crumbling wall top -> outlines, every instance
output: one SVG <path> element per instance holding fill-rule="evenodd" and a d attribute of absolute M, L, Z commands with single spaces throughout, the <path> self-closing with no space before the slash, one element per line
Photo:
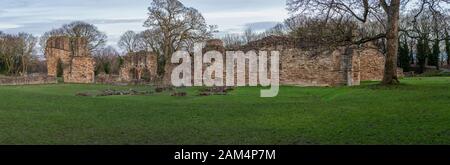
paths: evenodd
<path fill-rule="evenodd" d="M 49 38 L 46 43 L 46 49 L 58 49 L 63 50 L 70 51 L 70 42 L 68 37 L 64 36 L 54 36 Z"/>
<path fill-rule="evenodd" d="M 88 41 L 85 37 L 81 37 L 73 38 L 66 36 L 53 36 L 55 37 L 50 37 L 47 41 L 46 45 L 46 49 L 57 49 L 66 51 L 71 52 L 73 56 L 91 56 L 90 52 L 88 48 Z"/>

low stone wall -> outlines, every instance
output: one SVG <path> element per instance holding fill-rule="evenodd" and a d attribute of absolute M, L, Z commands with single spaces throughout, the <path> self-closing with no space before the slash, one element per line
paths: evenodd
<path fill-rule="evenodd" d="M 95 77 L 95 83 L 100 84 L 114 84 L 122 81 L 120 81 L 120 76 L 118 75 L 102 74 L 100 74 Z"/>
<path fill-rule="evenodd" d="M 0 85 L 27 85 L 46 84 L 56 84 L 57 82 L 57 81 L 56 77 L 39 74 L 37 76 L 36 74 L 34 75 L 22 76 L 18 77 L 0 76 Z"/>

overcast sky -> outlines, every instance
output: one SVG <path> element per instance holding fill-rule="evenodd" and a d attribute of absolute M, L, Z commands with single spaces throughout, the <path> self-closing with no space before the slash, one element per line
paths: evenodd
<path fill-rule="evenodd" d="M 147 9 L 152 0 L 47 0 L 0 0 L 0 30 L 8 33 L 27 32 L 39 35 L 51 29 L 60 27 L 62 24 L 77 20 L 80 20 L 95 24 L 99 29 L 108 35 L 109 45 L 115 45 L 120 35 L 127 30 L 132 30 L 139 31 L 144 30 L 143 23 L 147 16 Z M 243 31 L 247 27 L 251 27 L 255 30 L 261 30 L 269 28 L 288 17 L 288 13 L 285 9 L 285 0 L 181 0 L 186 6 L 193 7 L 199 10 L 206 19 L 208 24 L 214 24 L 219 26 L 220 34 L 227 33 L 238 33 Z"/>

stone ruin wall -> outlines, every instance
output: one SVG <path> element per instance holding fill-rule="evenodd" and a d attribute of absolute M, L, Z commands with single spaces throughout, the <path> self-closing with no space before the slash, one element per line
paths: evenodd
<path fill-rule="evenodd" d="M 267 51 L 280 50 L 280 84 L 285 85 L 312 86 L 326 86 L 359 85 L 361 81 L 374 80 L 382 80 L 384 69 L 384 55 L 375 48 L 370 46 L 359 47 L 355 46 L 337 48 L 333 50 L 318 51 L 314 49 L 310 50 L 303 48 L 294 46 L 294 42 L 287 39 L 279 38 L 277 42 L 264 40 L 255 44 L 237 49 L 246 52 L 250 50 L 263 50 Z M 156 55 L 148 52 L 129 53 L 125 58 L 125 62 L 121 69 L 119 78 L 123 82 L 130 82 L 135 81 L 147 74 L 153 83 L 157 78 L 157 62 Z M 223 42 L 219 40 L 211 40 L 206 43 L 205 51 L 216 50 L 224 54 L 226 50 L 223 46 Z M 168 65 L 166 68 L 166 78 L 165 83 L 170 83 L 170 75 L 172 70 L 176 65 Z M 209 64 L 204 64 L 203 71 L 207 68 Z M 248 82 L 248 73 L 246 73 L 246 82 Z M 235 81 L 237 81 L 237 73 L 235 73 Z M 224 58 L 224 67 L 226 62 Z M 226 75 L 224 68 L 224 77 Z M 273 38 L 268 39 L 273 41 Z"/>
<path fill-rule="evenodd" d="M 57 76 L 57 69 L 58 61 L 61 60 L 63 68 L 63 74 L 64 82 L 73 83 L 93 83 L 95 78 L 94 71 L 95 63 L 87 46 L 87 40 L 84 38 L 70 39 L 69 37 L 61 36 L 56 37 L 52 37 L 48 39 L 46 47 L 46 53 L 48 76 Z"/>
<path fill-rule="evenodd" d="M 303 51 L 299 49 L 282 50 L 281 62 L 280 77 L 281 84 L 308 86 L 327 86 L 350 85 L 359 85 L 361 81 L 377 81 L 382 80 L 384 71 L 384 55 L 376 49 L 371 47 L 357 47 L 353 46 L 348 48 L 344 47 L 338 48 L 333 51 L 325 51 L 315 55 L 310 51 Z"/>
<path fill-rule="evenodd" d="M 25 76 L 12 77 L 8 76 L 0 76 L 0 86 L 5 85 L 28 85 L 47 84 L 56 84 L 57 82 L 56 77 L 52 76 L 48 76 L 45 74 L 36 73 L 32 74 L 29 74 Z"/>
<path fill-rule="evenodd" d="M 384 55 L 375 48 L 366 46 L 362 47 L 353 46 L 347 47 L 342 47 L 331 50 L 318 51 L 317 49 L 310 50 L 294 46 L 294 42 L 287 39 L 277 38 L 277 42 L 272 41 L 270 42 L 265 40 L 232 50 L 241 50 L 245 53 L 250 50 L 261 50 L 271 52 L 269 51 L 280 50 L 280 85 L 286 85 L 309 86 L 325 86 L 360 85 L 360 81 L 375 80 L 382 80 L 384 69 Z M 219 40 L 211 40 L 206 43 L 205 51 L 217 50 L 225 55 L 226 50 L 223 46 L 223 42 Z M 246 71 L 246 81 L 248 84 L 248 74 Z M 208 64 L 204 64 L 203 69 L 204 71 Z M 235 73 L 235 83 L 237 80 L 237 73 Z M 224 67 L 227 65 L 224 57 Z M 224 76 L 226 75 L 224 68 Z M 172 69 L 168 69 L 169 73 Z"/>
<path fill-rule="evenodd" d="M 287 85 L 314 86 L 327 86 L 350 85 L 359 85 L 360 79 L 358 74 L 359 70 L 358 59 L 351 55 L 344 55 L 346 49 L 340 49 L 333 51 L 328 51 L 317 53 L 318 52 L 305 51 L 298 49 L 281 50 L 280 61 L 280 84 Z"/>
<path fill-rule="evenodd" d="M 377 49 L 372 47 L 368 47 L 360 52 L 360 65 L 361 71 L 360 73 L 361 77 L 361 81 L 378 81 L 383 79 L 385 58 L 383 54 L 380 53 Z"/>
<path fill-rule="evenodd" d="M 148 78 L 148 81 L 153 82 L 157 79 L 157 57 L 154 53 L 143 51 L 139 51 L 141 52 L 129 53 L 124 57 L 124 63 L 120 70 L 120 74 L 119 77 L 120 81 L 127 82 L 136 81 L 140 81 L 145 78 Z"/>
<path fill-rule="evenodd" d="M 360 61 L 362 70 L 361 73 L 361 81 L 380 81 L 382 80 L 384 75 L 385 61 L 385 56 L 381 53 L 373 46 L 369 46 L 360 51 L 361 58 Z M 397 70 L 397 77 L 401 78 L 405 76 L 402 68 L 398 67 Z M 368 57 L 369 58 L 364 58 L 364 57 Z"/>
<path fill-rule="evenodd" d="M 281 37 L 273 36 L 236 49 L 227 49 L 230 50 L 241 50 L 245 52 L 252 50 L 263 50 L 267 51 L 280 50 L 280 84 L 285 85 L 314 86 L 329 86 L 352 85 L 359 85 L 361 81 L 374 80 L 382 80 L 384 71 L 384 55 L 372 46 L 358 47 L 354 46 L 337 48 L 331 51 L 319 51 L 315 49 L 306 49 L 298 46 L 294 41 Z M 53 37 L 48 40 L 46 50 L 48 73 L 48 77 L 56 77 L 58 60 L 62 60 L 63 65 L 64 82 L 75 83 L 93 83 L 95 78 L 94 75 L 94 67 L 95 63 L 90 53 L 87 48 L 87 41 L 83 38 L 72 40 L 69 37 Z M 150 52 L 145 51 L 128 54 L 120 71 L 119 77 L 110 81 L 132 82 L 148 76 L 153 83 L 157 78 L 157 56 Z M 211 40 L 206 43 L 205 51 L 216 50 L 223 53 L 228 50 L 223 47 L 223 42 L 219 40 Z M 166 72 L 169 74 L 176 65 L 166 66 Z M 207 68 L 209 64 L 204 64 L 203 69 Z M 403 75 L 401 70 L 399 70 L 399 77 Z M 247 82 L 248 82 L 248 73 L 245 73 Z M 236 80 L 237 73 L 235 73 L 235 82 Z M 224 58 L 224 67 L 226 66 Z"/>
<path fill-rule="evenodd" d="M 358 46 L 340 47 L 330 50 L 321 50 L 317 48 L 312 48 L 305 47 L 289 38 L 273 36 L 271 36 L 258 41 L 252 42 L 240 49 L 245 51 L 252 50 L 263 50 L 268 51 L 280 50 L 280 84 L 285 85 L 314 86 L 321 86 L 360 85 L 360 81 L 373 80 L 382 80 L 384 71 L 384 55 L 373 46 L 367 45 L 359 47 Z"/>

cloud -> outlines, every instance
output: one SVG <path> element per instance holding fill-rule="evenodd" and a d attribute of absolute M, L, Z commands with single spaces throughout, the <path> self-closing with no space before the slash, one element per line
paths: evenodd
<path fill-rule="evenodd" d="M 92 24 L 114 24 L 131 23 L 142 23 L 146 20 L 144 19 L 94 19 L 90 20 L 86 20 L 84 21 Z"/>
<path fill-rule="evenodd" d="M 49 30 L 59 27 L 67 21 L 46 21 L 40 22 L 24 23 L 20 23 L 15 27 L 3 28 L 4 31 L 10 33 L 15 33 L 24 32 L 31 33 L 36 35 L 40 35 Z"/>
<path fill-rule="evenodd" d="M 249 23 L 245 24 L 245 27 L 248 28 L 252 29 L 254 31 L 262 31 L 272 28 L 281 22 L 277 22 L 267 21 L 265 22 L 257 22 Z"/>
<path fill-rule="evenodd" d="M 117 0 L 46 0 L 0 0 L 3 3 L 0 6 L 0 30 L 10 33 L 27 32 L 38 35 L 72 21 L 79 20 L 94 24 L 102 31 L 106 33 L 110 39 L 110 43 L 114 44 L 119 36 L 127 30 L 132 30 L 139 31 L 144 30 L 143 24 L 147 16 L 147 7 L 150 6 L 151 0 L 135 0 L 131 1 Z M 218 25 L 221 34 L 228 33 L 241 33 L 245 28 L 250 27 L 255 30 L 263 30 L 271 27 L 276 22 L 282 21 L 288 17 L 288 13 L 285 9 L 286 5 L 284 0 L 222 0 L 179 0 L 187 6 L 196 8 L 202 13 L 208 24 Z"/>
<path fill-rule="evenodd" d="M 225 12 L 246 11 L 252 11 L 262 9 L 266 9 L 276 7 L 280 7 L 285 8 L 286 1 L 284 0 L 213 0 L 215 1 L 209 0 L 179 0 L 182 2 L 187 6 L 196 8 L 203 12 L 216 12 L 221 11 Z"/>
<path fill-rule="evenodd" d="M 31 1 L 23 0 L 4 0 L 7 2 L 2 2 L 2 6 L 5 8 L 21 8 L 29 6 L 29 2 Z"/>
<path fill-rule="evenodd" d="M 220 30 L 219 31 L 219 32 L 215 34 L 215 37 L 220 38 L 228 34 L 241 34 L 243 33 L 245 29 L 249 28 L 253 30 L 251 31 L 258 32 L 263 32 L 275 26 L 281 22 L 271 21 L 263 21 L 261 22 L 256 22 L 246 23 L 240 26 L 237 26 L 233 28 L 228 28 Z"/>
<path fill-rule="evenodd" d="M 9 24 L 4 23 L 0 24 L 0 30 L 4 29 L 8 29 L 19 28 L 20 26 L 21 25 L 13 24 Z"/>
<path fill-rule="evenodd" d="M 5 31 L 9 33 L 28 32 L 36 35 L 40 35 L 52 29 L 58 28 L 65 24 L 75 21 L 79 21 L 77 20 L 55 20 L 53 21 L 31 22 L 31 23 L 9 24 L 2 24 L 0 25 L 0 29 Z M 136 24 L 140 25 L 143 24 L 144 20 L 140 19 L 93 19 L 91 20 L 80 20 L 82 21 L 93 24 L 97 26 L 102 27 L 114 26 L 114 24 Z M 103 31 L 107 31 L 110 29 L 99 29 Z"/>

